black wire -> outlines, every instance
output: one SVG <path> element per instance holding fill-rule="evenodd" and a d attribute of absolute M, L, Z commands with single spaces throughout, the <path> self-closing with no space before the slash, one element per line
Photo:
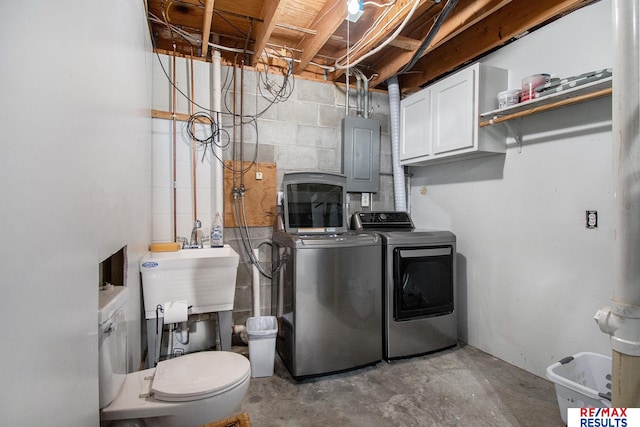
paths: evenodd
<path fill-rule="evenodd" d="M 214 150 L 214 146 L 224 149 L 230 144 L 230 138 L 229 133 L 219 125 L 213 117 L 208 112 L 196 112 L 190 116 L 187 122 L 187 132 L 192 141 L 196 142 L 200 145 L 204 147 L 203 160 L 206 154 L 207 149 L 210 149 L 213 155 L 217 158 L 217 156 Z M 211 131 L 203 138 L 197 136 L 194 132 L 196 125 L 208 126 Z"/>
<path fill-rule="evenodd" d="M 442 24 L 446 19 L 449 14 L 455 7 L 457 3 L 457 0 L 448 0 L 444 6 L 426 37 L 407 65 L 397 74 L 405 73 L 411 70 L 415 65 L 436 35 Z"/>

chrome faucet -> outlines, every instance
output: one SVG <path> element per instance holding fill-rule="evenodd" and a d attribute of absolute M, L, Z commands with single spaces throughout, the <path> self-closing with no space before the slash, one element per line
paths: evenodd
<path fill-rule="evenodd" d="M 188 248 L 201 248 L 202 246 L 202 231 L 200 230 L 201 226 L 201 221 L 197 219 L 194 223 Z"/>

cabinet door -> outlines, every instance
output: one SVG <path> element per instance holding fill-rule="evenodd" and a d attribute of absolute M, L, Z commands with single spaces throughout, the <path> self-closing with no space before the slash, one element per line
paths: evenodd
<path fill-rule="evenodd" d="M 473 148 L 475 144 L 475 119 L 477 102 L 475 89 L 477 82 L 477 67 L 471 67 L 449 77 L 435 84 L 431 88 L 434 100 L 432 120 L 433 132 L 433 155 L 454 151 Z"/>
<path fill-rule="evenodd" d="M 400 143 L 400 159 L 402 160 L 426 156 L 431 154 L 431 93 L 429 89 L 424 89 L 419 92 L 415 93 L 401 101 L 401 121 L 400 128 L 401 132 Z"/>

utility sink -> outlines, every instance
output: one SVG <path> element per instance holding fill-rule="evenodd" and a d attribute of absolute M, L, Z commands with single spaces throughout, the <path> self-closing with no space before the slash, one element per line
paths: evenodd
<path fill-rule="evenodd" d="M 146 319 L 162 316 L 161 312 L 155 313 L 158 305 L 163 306 L 165 302 L 186 300 L 192 314 L 233 310 L 237 270 L 239 255 L 229 245 L 223 247 L 188 249 L 184 249 L 174 252 L 150 252 L 142 257 L 139 264 L 142 277 L 143 294 L 145 314 Z"/>

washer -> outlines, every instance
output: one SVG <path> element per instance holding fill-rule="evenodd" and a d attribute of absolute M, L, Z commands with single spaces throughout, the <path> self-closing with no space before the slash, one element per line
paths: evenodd
<path fill-rule="evenodd" d="M 382 266 L 383 288 L 383 356 L 386 360 L 409 357 L 443 350 L 457 345 L 456 278 L 456 236 L 449 231 L 427 230 L 415 229 L 408 212 L 356 212 L 351 219 L 351 229 L 369 232 L 374 231 L 381 236 L 383 248 Z"/>

